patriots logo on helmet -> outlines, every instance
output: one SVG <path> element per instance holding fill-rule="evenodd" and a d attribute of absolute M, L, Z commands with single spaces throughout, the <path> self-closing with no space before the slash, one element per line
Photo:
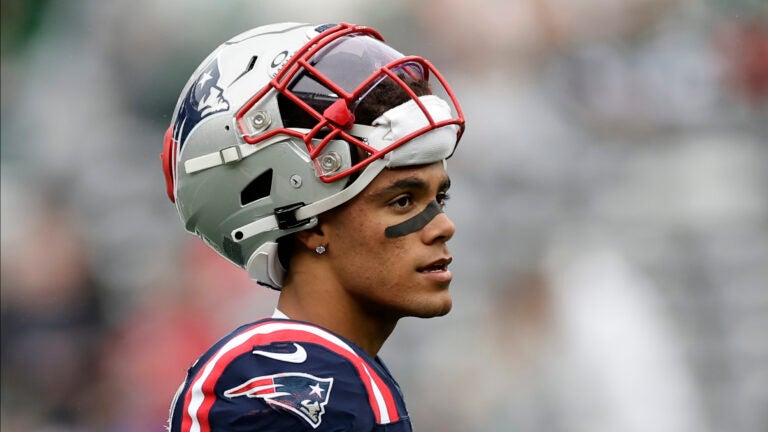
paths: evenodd
<path fill-rule="evenodd" d="M 212 114 L 228 110 L 230 106 L 228 101 L 223 96 L 223 89 L 220 85 L 220 73 L 218 60 L 214 59 L 200 74 L 190 87 L 179 109 L 174 126 L 173 137 L 181 149 L 190 131 L 201 121 Z"/>
<path fill-rule="evenodd" d="M 224 395 L 231 398 L 242 396 L 264 399 L 268 404 L 278 406 L 293 412 L 306 421 L 315 429 L 321 424 L 322 416 L 325 412 L 325 405 L 328 403 L 334 378 L 319 378 L 309 374 L 301 373 L 280 373 L 278 374 L 270 375 L 253 378 L 240 385 L 225 391 Z"/>

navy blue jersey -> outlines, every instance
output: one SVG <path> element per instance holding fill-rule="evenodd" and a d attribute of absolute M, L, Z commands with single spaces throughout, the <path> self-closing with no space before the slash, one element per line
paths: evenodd
<path fill-rule="evenodd" d="M 171 409 L 170 432 L 257 432 L 299 431 L 410 432 L 412 428 L 399 387 L 379 358 L 373 358 L 350 341 L 312 324 L 292 320 L 268 318 L 240 327 L 216 343 L 189 369 L 186 380 L 179 389 Z"/>

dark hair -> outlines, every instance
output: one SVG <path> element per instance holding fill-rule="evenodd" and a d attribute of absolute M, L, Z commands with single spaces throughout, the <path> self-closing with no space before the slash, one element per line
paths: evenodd
<path fill-rule="evenodd" d="M 401 86 L 390 79 L 385 79 L 374 88 L 358 105 L 354 112 L 356 123 L 370 125 L 378 117 L 388 110 L 408 101 L 410 96 Z M 406 82 L 418 97 L 431 93 L 428 82 L 424 80 L 411 80 Z"/>

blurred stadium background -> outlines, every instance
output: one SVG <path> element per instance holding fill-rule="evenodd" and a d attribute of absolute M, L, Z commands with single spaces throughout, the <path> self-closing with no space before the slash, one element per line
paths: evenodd
<path fill-rule="evenodd" d="M 172 395 L 196 355 L 234 326 L 271 313 L 276 298 L 184 233 L 165 195 L 158 154 L 178 94 L 193 69 L 217 44 L 251 27 L 276 21 L 353 22 L 374 26 L 399 50 L 429 57 L 453 83 L 470 125 L 450 168 L 455 187 L 448 211 L 460 228 L 452 241 L 455 309 L 448 317 L 432 320 L 404 319 L 382 353 L 404 390 L 417 431 L 682 432 L 765 432 L 768 428 L 768 5 L 765 0 L 442 0 L 367 2 L 354 1 L 2 0 L 2 193 L 2 406 L 0 428 L 5 432 L 162 432 Z"/>

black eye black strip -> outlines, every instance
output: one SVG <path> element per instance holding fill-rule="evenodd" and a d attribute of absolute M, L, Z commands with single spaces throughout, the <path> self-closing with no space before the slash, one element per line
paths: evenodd
<path fill-rule="evenodd" d="M 414 232 L 418 231 L 424 227 L 435 217 L 444 211 L 436 201 L 431 201 L 428 205 L 422 212 L 403 222 L 386 228 L 385 231 L 385 236 L 389 238 L 394 238 L 404 236 Z"/>

